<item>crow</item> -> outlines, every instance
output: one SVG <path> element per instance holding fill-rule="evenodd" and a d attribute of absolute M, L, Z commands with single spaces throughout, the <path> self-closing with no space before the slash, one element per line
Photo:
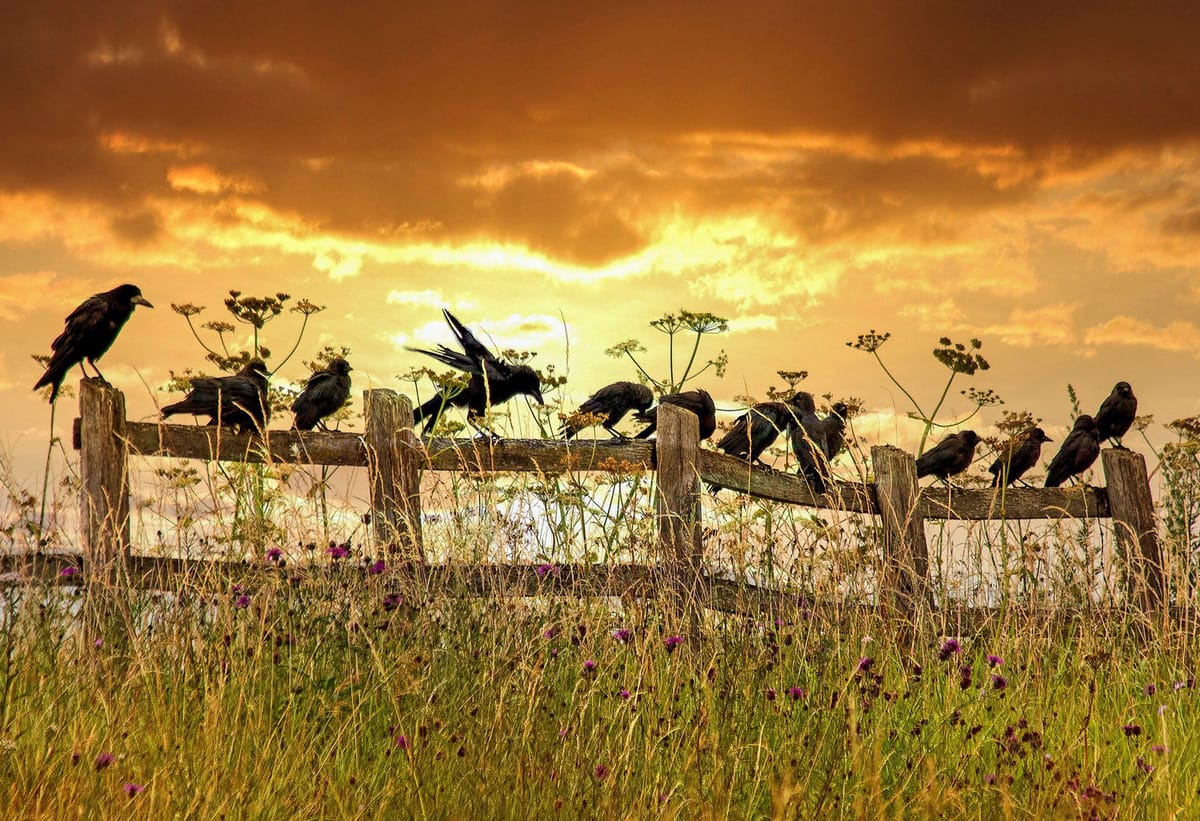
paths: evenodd
<path fill-rule="evenodd" d="M 917 478 L 933 475 L 948 483 L 949 477 L 965 471 L 973 460 L 975 448 L 981 438 L 973 431 L 967 430 L 946 436 L 935 446 L 916 459 Z"/>
<path fill-rule="evenodd" d="M 791 449 L 797 460 L 798 473 L 803 476 L 814 490 L 819 493 L 824 492 L 826 477 L 830 455 L 828 451 L 828 434 L 823 421 L 816 413 L 815 401 L 809 392 L 799 391 L 788 401 L 796 414 L 797 421 L 792 428 L 790 438 Z"/>
<path fill-rule="evenodd" d="M 1040 427 L 1031 427 L 1011 438 L 1001 446 L 998 457 L 988 470 L 993 475 L 992 488 L 1015 483 L 1026 472 L 1037 464 L 1043 443 L 1052 441 Z"/>
<path fill-rule="evenodd" d="M 501 404 L 520 394 L 531 396 L 540 404 L 545 404 L 540 389 L 540 380 L 535 370 L 527 365 L 510 363 L 498 357 L 479 341 L 469 329 L 447 310 L 443 308 L 443 315 L 454 333 L 462 352 L 455 351 L 441 344 L 437 350 L 408 348 L 471 375 L 466 388 L 453 395 L 437 395 L 414 410 L 414 422 L 426 421 L 421 433 L 428 434 L 436 424 L 446 405 L 467 408 L 468 423 L 482 431 L 474 420 L 485 416 L 489 407 Z"/>
<path fill-rule="evenodd" d="M 712 436 L 716 428 L 715 405 L 710 394 L 702 389 L 662 396 L 659 400 L 659 405 L 664 404 L 676 405 L 692 412 L 698 417 L 700 439 L 705 440 Z M 638 412 L 634 418 L 638 421 L 648 423 L 646 427 L 636 435 L 636 438 L 645 439 L 655 432 L 657 427 L 657 406 Z"/>
<path fill-rule="evenodd" d="M 65 320 L 66 328 L 51 344 L 53 352 L 45 372 L 34 387 L 34 391 L 46 385 L 52 385 L 50 401 L 55 401 L 67 372 L 77 363 L 85 378 L 89 377 L 82 361 L 90 363 L 100 379 L 105 381 L 95 362 L 110 348 L 123 326 L 131 316 L 136 305 L 153 308 L 152 304 L 143 297 L 139 288 L 131 284 L 125 284 L 111 290 L 91 296 L 76 308 Z"/>
<path fill-rule="evenodd" d="M 1090 415 L 1082 414 L 1075 420 L 1073 428 L 1050 464 L 1045 482 L 1045 487 L 1058 487 L 1069 478 L 1081 474 L 1090 468 L 1100 454 L 1100 438 L 1095 419 Z"/>
<path fill-rule="evenodd" d="M 844 403 L 839 401 L 834 403 L 831 408 L 831 413 L 822 419 L 822 426 L 826 435 L 826 450 L 829 460 L 834 459 L 841 451 L 845 445 L 845 435 L 846 421 L 849 416 L 849 407 Z"/>
<path fill-rule="evenodd" d="M 1116 383 L 1109 396 L 1103 402 L 1094 419 L 1100 442 L 1106 439 L 1115 440 L 1118 448 L 1125 449 L 1120 439 L 1130 428 L 1136 416 L 1138 403 L 1129 383 L 1123 381 Z"/>
<path fill-rule="evenodd" d="M 315 372 L 308 379 L 304 389 L 291 405 L 295 414 L 294 427 L 300 430 L 311 430 L 318 425 L 325 429 L 323 419 L 338 411 L 348 400 L 351 388 L 351 379 L 349 375 L 352 368 L 344 358 L 338 357 L 331 360 L 325 369 Z"/>
<path fill-rule="evenodd" d="M 268 371 L 263 360 L 256 358 L 249 361 L 236 375 L 221 377 L 204 377 L 191 380 L 191 390 L 185 399 L 163 408 L 161 414 L 164 419 L 177 413 L 189 413 L 199 416 L 209 416 L 209 425 L 231 426 L 242 432 L 264 429 L 270 417 L 270 406 L 268 400 Z"/>
<path fill-rule="evenodd" d="M 619 381 L 603 387 L 594 392 L 578 409 L 575 416 L 594 415 L 607 417 L 601 424 L 616 439 L 626 439 L 615 427 L 629 411 L 645 411 L 650 408 L 654 401 L 653 393 L 647 386 L 627 381 Z M 583 425 L 575 421 L 569 420 L 562 426 L 561 433 L 566 439 L 570 439 L 582 429 Z"/>
<path fill-rule="evenodd" d="M 737 419 L 732 428 L 717 442 L 717 448 L 730 455 L 756 463 L 764 451 L 773 444 L 781 433 L 791 430 L 796 421 L 796 409 L 780 402 L 766 402 L 753 405 L 748 411 Z"/>

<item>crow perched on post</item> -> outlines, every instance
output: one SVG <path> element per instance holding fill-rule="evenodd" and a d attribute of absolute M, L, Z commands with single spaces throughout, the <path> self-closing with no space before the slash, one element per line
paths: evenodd
<path fill-rule="evenodd" d="M 710 394 L 706 390 L 699 389 L 690 391 L 662 396 L 659 400 L 659 404 L 672 404 L 689 410 L 698 417 L 700 441 L 706 440 L 712 435 L 716 428 L 715 405 Z M 657 406 L 647 410 L 638 412 L 635 417 L 639 421 L 649 423 L 646 427 L 636 435 L 636 438 L 643 439 L 647 438 L 657 430 Z"/>
<path fill-rule="evenodd" d="M 231 426 L 241 431 L 263 431 L 270 417 L 270 406 L 268 400 L 268 371 L 263 360 L 256 358 L 251 360 L 235 375 L 223 377 L 204 377 L 191 380 L 191 390 L 184 400 L 164 407 L 160 413 L 164 419 L 177 413 L 189 413 L 199 416 L 209 416 L 209 425 Z"/>
<path fill-rule="evenodd" d="M 629 381 L 620 381 L 605 386 L 594 392 L 578 409 L 575 416 L 594 415 L 602 415 L 607 418 L 600 424 L 617 439 L 626 439 L 615 427 L 629 411 L 645 411 L 650 408 L 654 401 L 653 393 L 649 387 Z M 561 429 L 561 434 L 568 440 L 582 429 L 582 425 L 568 420 Z"/>
<path fill-rule="evenodd" d="M 1043 443 L 1052 441 L 1040 427 L 1031 427 L 1011 438 L 1001 446 L 998 457 L 989 469 L 993 476 L 992 486 L 997 487 L 1014 483 L 1026 472 L 1037 464 Z"/>
<path fill-rule="evenodd" d="M 821 420 L 826 436 L 826 452 L 830 461 L 838 455 L 845 445 L 845 437 L 846 421 L 849 416 L 849 407 L 844 403 L 839 401 L 834 403 L 831 408 L 831 412 Z"/>
<path fill-rule="evenodd" d="M 819 493 L 824 492 L 828 462 L 830 457 L 828 450 L 828 433 L 822 419 L 817 416 L 815 402 L 811 394 L 800 390 L 789 401 L 796 415 L 796 422 L 793 426 L 790 437 L 791 449 L 797 460 L 798 473 L 804 477 L 815 491 Z"/>
<path fill-rule="evenodd" d="M 967 430 L 945 436 L 936 446 L 922 454 L 916 461 L 917 479 L 931 474 L 948 482 L 950 476 L 956 475 L 966 470 L 972 462 L 976 446 L 981 438 L 973 431 Z"/>
<path fill-rule="evenodd" d="M 1130 428 L 1136 416 L 1138 402 L 1128 382 L 1120 381 L 1115 385 L 1110 394 L 1103 402 L 1094 419 L 1100 441 L 1107 439 L 1116 439 L 1116 447 L 1124 449 L 1121 438 Z"/>
<path fill-rule="evenodd" d="M 34 387 L 34 391 L 46 385 L 52 385 L 50 401 L 54 403 L 67 372 L 78 363 L 86 379 L 88 375 L 82 361 L 90 363 L 100 379 L 105 380 L 95 362 L 110 348 L 123 326 L 132 314 L 136 304 L 151 308 L 152 304 L 143 297 L 139 288 L 131 284 L 125 284 L 111 290 L 91 296 L 76 308 L 65 320 L 66 328 L 51 344 L 53 353 L 45 372 Z"/>
<path fill-rule="evenodd" d="M 294 427 L 300 430 L 311 430 L 319 424 L 324 429 L 324 418 L 338 411 L 348 400 L 351 388 L 351 379 L 349 375 L 352 368 L 344 358 L 338 357 L 331 360 L 325 369 L 315 372 L 308 379 L 304 389 L 292 404 L 292 409 L 295 414 Z"/>
<path fill-rule="evenodd" d="M 781 433 L 791 430 L 796 421 L 796 409 L 780 402 L 766 402 L 754 404 L 745 414 L 737 418 L 732 428 L 717 442 L 717 448 L 730 455 L 756 463 L 764 451 L 773 444 Z"/>
<path fill-rule="evenodd" d="M 1045 482 L 1045 487 L 1058 487 L 1069 478 L 1081 474 L 1090 468 L 1100 453 L 1100 436 L 1095 420 L 1091 415 L 1082 414 L 1075 420 L 1073 428 L 1050 464 Z"/>
<path fill-rule="evenodd" d="M 427 355 L 451 367 L 469 374 L 470 379 L 465 389 L 450 396 L 437 395 L 414 410 L 414 422 L 426 421 L 422 433 L 427 435 L 436 424 L 446 406 L 467 407 L 467 422 L 478 429 L 474 419 L 485 416 L 489 407 L 501 404 L 518 395 L 524 394 L 533 397 L 540 404 L 545 404 L 540 391 L 540 380 L 533 368 L 522 364 L 512 364 L 499 358 L 478 340 L 471 331 L 447 310 L 443 308 L 443 314 L 462 349 L 461 353 L 442 345 L 436 350 L 413 348 L 409 350 Z"/>

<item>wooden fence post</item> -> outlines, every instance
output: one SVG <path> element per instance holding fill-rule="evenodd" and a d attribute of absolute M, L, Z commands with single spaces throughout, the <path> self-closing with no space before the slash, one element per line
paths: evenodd
<path fill-rule="evenodd" d="M 425 564 L 422 534 L 420 486 L 421 480 L 421 458 L 419 441 L 415 433 L 411 400 L 389 389 L 364 390 L 365 422 L 365 441 L 370 481 L 372 517 L 376 542 L 388 549 L 400 549 L 411 562 Z"/>
<path fill-rule="evenodd" d="M 683 617 L 694 635 L 698 632 L 706 600 L 702 572 L 703 555 L 701 502 L 699 470 L 699 428 L 697 415 L 669 403 L 657 407 L 656 469 L 657 473 L 656 508 L 660 554 L 664 560 L 671 590 L 679 615 Z"/>
<path fill-rule="evenodd" d="M 881 604 L 892 603 L 898 609 L 915 615 L 917 610 L 931 606 L 928 569 L 928 554 L 923 517 L 916 512 L 920 494 L 914 457 L 895 446 L 881 445 L 870 448 L 876 478 L 875 491 L 884 537 L 884 563 L 879 585 Z"/>
<path fill-rule="evenodd" d="M 130 541 L 129 491 L 125 434 L 125 400 L 120 391 L 99 379 L 85 378 L 80 383 L 80 425 L 79 438 L 81 489 L 81 513 L 86 569 L 93 580 L 112 580 L 116 562 L 128 556 Z"/>
<path fill-rule="evenodd" d="M 1166 603 L 1163 569 L 1153 502 L 1145 460 L 1142 455 L 1129 450 L 1110 448 L 1102 451 L 1102 460 L 1111 512 L 1119 549 L 1125 562 L 1125 582 L 1128 599 L 1144 610 L 1151 610 Z"/>

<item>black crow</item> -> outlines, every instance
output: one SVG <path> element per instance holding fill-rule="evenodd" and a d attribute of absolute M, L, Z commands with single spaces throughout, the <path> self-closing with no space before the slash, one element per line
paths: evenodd
<path fill-rule="evenodd" d="M 191 380 L 191 390 L 185 399 L 161 409 L 163 418 L 180 413 L 189 413 L 199 416 L 209 416 L 209 425 L 233 426 L 240 431 L 262 431 L 271 417 L 268 397 L 268 371 L 263 361 L 256 358 L 251 360 L 235 375 L 223 377 L 204 377 Z"/>
<path fill-rule="evenodd" d="M 626 439 L 615 427 L 629 411 L 644 411 L 651 407 L 654 401 L 653 393 L 649 387 L 629 381 L 619 381 L 603 387 L 594 392 L 578 409 L 575 416 L 594 415 L 607 417 L 601 424 L 615 439 Z M 565 438 L 570 439 L 583 428 L 581 424 L 568 420 L 562 427 L 561 433 Z"/>
<path fill-rule="evenodd" d="M 689 410 L 698 417 L 700 439 L 705 440 L 711 437 L 716 428 L 715 405 L 709 393 L 702 389 L 662 396 L 659 400 L 659 404 L 672 404 Z M 647 410 L 639 412 L 635 417 L 639 421 L 649 423 L 646 427 L 636 435 L 636 438 L 643 439 L 647 438 L 657 430 L 657 406 Z"/>
<path fill-rule="evenodd" d="M 1109 396 L 1103 402 L 1094 419 L 1100 441 L 1107 439 L 1115 439 L 1117 447 L 1124 448 L 1121 438 L 1130 428 L 1136 416 L 1138 403 L 1129 383 L 1123 381 L 1116 383 Z"/>
<path fill-rule="evenodd" d="M 447 310 L 443 309 L 444 316 L 462 349 L 461 353 L 442 345 L 436 350 L 413 348 L 408 349 L 429 356 L 451 367 L 469 374 L 471 379 L 463 390 L 450 396 L 437 395 L 414 410 L 414 422 L 425 421 L 422 433 L 428 434 L 436 424 L 446 406 L 466 407 L 468 423 L 479 429 L 474 420 L 485 416 L 489 407 L 501 404 L 520 394 L 532 396 L 540 404 L 545 404 L 540 391 L 540 380 L 534 369 L 526 365 L 509 363 L 499 358 L 478 340 L 471 331 Z"/>
<path fill-rule="evenodd" d="M 780 434 L 791 429 L 796 422 L 796 410 L 788 405 L 780 402 L 757 403 L 736 420 L 733 426 L 717 443 L 717 448 L 730 455 L 756 462 L 764 451 L 774 443 Z"/>
<path fill-rule="evenodd" d="M 1014 483 L 1025 473 L 1037 464 L 1043 443 L 1052 441 L 1040 427 L 1031 427 L 1011 438 L 1001 446 L 998 457 L 989 469 L 993 476 L 992 486 L 997 487 Z"/>
<path fill-rule="evenodd" d="M 831 413 L 822 419 L 822 426 L 826 435 L 826 450 L 829 460 L 834 459 L 841 451 L 845 445 L 845 437 L 846 421 L 849 416 L 849 410 L 846 404 L 840 401 L 834 403 L 831 408 Z"/>
<path fill-rule="evenodd" d="M 936 445 L 916 459 L 917 478 L 932 475 L 948 482 L 949 477 L 965 471 L 970 465 L 973 459 L 976 446 L 981 439 L 974 431 L 966 430 L 946 436 Z"/>
<path fill-rule="evenodd" d="M 809 392 L 799 391 L 788 401 L 796 414 L 797 421 L 792 428 L 790 438 L 791 449 L 797 460 L 798 473 L 804 477 L 815 491 L 823 493 L 825 486 L 825 478 L 829 459 L 827 431 L 823 422 L 816 412 L 815 401 Z"/>
<path fill-rule="evenodd" d="M 126 283 L 112 290 L 91 296 L 75 309 L 66 319 L 66 328 L 51 344 L 53 353 L 45 372 L 35 386 L 35 390 L 47 385 L 52 385 L 50 401 L 54 403 L 67 372 L 78 363 L 86 379 L 88 375 L 82 361 L 90 363 L 100 379 L 104 379 L 95 362 L 111 347 L 122 327 L 130 317 L 136 305 L 154 307 L 142 295 L 139 287 Z"/>
<path fill-rule="evenodd" d="M 351 379 L 349 375 L 352 368 L 344 358 L 338 357 L 331 360 L 325 369 L 315 372 L 308 379 L 304 389 L 292 404 L 292 409 L 295 414 L 294 427 L 303 430 L 311 430 L 319 424 L 324 429 L 323 419 L 339 410 L 349 398 L 351 387 Z"/>
<path fill-rule="evenodd" d="M 1100 438 L 1096 422 L 1091 415 L 1082 414 L 1075 420 L 1073 428 L 1050 464 L 1045 482 L 1045 487 L 1058 487 L 1069 478 L 1081 474 L 1090 468 L 1100 454 Z"/>

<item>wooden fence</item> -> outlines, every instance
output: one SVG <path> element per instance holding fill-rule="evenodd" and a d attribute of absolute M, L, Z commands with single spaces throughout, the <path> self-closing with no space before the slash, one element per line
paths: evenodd
<path fill-rule="evenodd" d="M 702 481 L 779 502 L 877 515 L 884 533 L 880 601 L 909 613 L 931 604 L 926 519 L 1007 519 L 1112 518 L 1125 571 L 1125 592 L 1130 602 L 1149 610 L 1165 603 L 1163 569 L 1144 457 L 1128 450 L 1105 449 L 1102 456 L 1107 488 L 1031 489 L 920 489 L 913 456 L 887 444 L 871 448 L 875 483 L 835 482 L 827 495 L 814 495 L 801 477 L 752 466 L 734 457 L 700 448 L 696 416 L 672 405 L 659 406 L 657 441 L 468 440 L 433 438 L 423 442 L 414 434 L 410 400 L 388 389 L 366 390 L 364 433 L 270 430 L 262 437 L 214 428 L 127 421 L 123 394 L 101 381 L 88 379 L 80 384 L 80 418 L 75 420 L 74 445 L 80 452 L 82 522 L 85 572 L 110 578 L 114 568 L 136 562 L 145 574 L 181 561 L 131 556 L 127 455 L 210 460 L 359 466 L 369 471 L 373 531 L 378 542 L 406 552 L 410 563 L 436 576 L 440 568 L 425 565 L 421 512 L 421 478 L 423 471 L 536 472 L 543 474 L 610 469 L 615 466 L 656 471 L 657 564 L 642 574 L 594 567 L 595 575 L 624 582 L 623 594 L 641 582 L 665 586 L 688 612 L 705 607 L 722 582 L 707 577 L 703 570 Z M 503 577 L 532 592 L 545 590 L 533 566 L 481 566 L 469 569 L 481 580 Z M 574 578 L 588 575 L 585 566 L 566 569 Z"/>

